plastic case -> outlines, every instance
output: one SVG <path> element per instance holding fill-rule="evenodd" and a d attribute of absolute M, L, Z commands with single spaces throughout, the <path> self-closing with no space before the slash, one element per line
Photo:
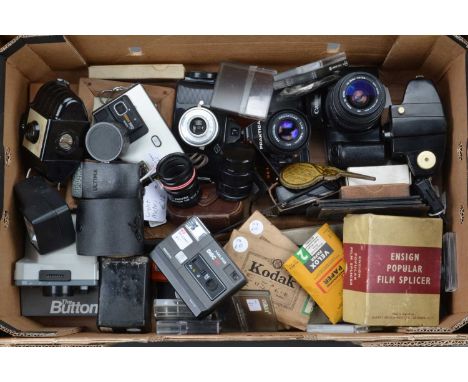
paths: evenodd
<path fill-rule="evenodd" d="M 154 315 L 156 320 L 192 319 L 196 318 L 184 302 L 180 299 L 154 299 Z"/>
<path fill-rule="evenodd" d="M 253 66 L 231 63 L 221 63 L 214 90 L 211 102 L 211 107 L 240 115 L 249 118 L 260 120 L 266 120 L 273 92 L 273 77 L 277 72 L 273 70 L 261 68 Z"/>
<path fill-rule="evenodd" d="M 159 335 L 174 335 L 197 334 L 219 334 L 221 330 L 221 321 L 217 320 L 188 320 L 184 321 L 172 320 L 163 320 L 161 321 L 156 321 L 156 333 Z"/>
<path fill-rule="evenodd" d="M 262 290 L 241 290 L 231 297 L 235 308 L 240 325 L 242 331 L 249 332 L 261 332 L 278 331 L 278 325 L 276 316 L 271 298 L 270 292 Z"/>
<path fill-rule="evenodd" d="M 275 90 L 286 88 L 286 87 L 298 85 L 315 81 L 325 77 L 348 66 L 346 54 L 342 52 L 332 56 L 298 67 L 280 73 L 274 76 L 274 82 L 273 86 Z"/>

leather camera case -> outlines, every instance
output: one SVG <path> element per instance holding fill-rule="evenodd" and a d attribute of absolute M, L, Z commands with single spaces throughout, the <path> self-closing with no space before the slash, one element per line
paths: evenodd
<path fill-rule="evenodd" d="M 172 223 L 179 225 L 185 222 L 189 217 L 198 216 L 211 232 L 215 232 L 240 221 L 243 217 L 244 207 L 244 203 L 241 201 L 232 202 L 224 200 L 218 197 L 215 184 L 201 184 L 201 196 L 200 200 L 196 206 L 189 208 L 178 208 L 168 204 L 167 209 L 168 217 Z"/>

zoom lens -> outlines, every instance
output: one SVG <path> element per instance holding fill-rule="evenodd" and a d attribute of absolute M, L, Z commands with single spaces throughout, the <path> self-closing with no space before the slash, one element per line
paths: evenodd
<path fill-rule="evenodd" d="M 336 127 L 349 131 L 360 132 L 368 130 L 375 126 L 378 122 L 384 109 L 386 100 L 385 89 L 381 82 L 373 75 L 363 72 L 355 72 L 347 75 L 340 79 L 328 93 L 326 101 L 326 111 L 328 118 Z"/>
<path fill-rule="evenodd" d="M 160 182 L 167 193 L 168 201 L 175 206 L 183 208 L 191 207 L 197 204 L 200 198 L 201 194 L 196 172 L 196 171 L 190 159 L 186 154 L 180 153 L 177 153 L 168 155 L 159 161 L 156 171 L 159 177 Z"/>
<path fill-rule="evenodd" d="M 266 126 L 267 131 L 265 135 L 265 144 L 269 146 L 270 150 L 276 153 L 293 152 L 299 151 L 307 144 L 309 136 L 309 128 L 306 118 L 296 111 L 281 111 L 270 118 Z"/>

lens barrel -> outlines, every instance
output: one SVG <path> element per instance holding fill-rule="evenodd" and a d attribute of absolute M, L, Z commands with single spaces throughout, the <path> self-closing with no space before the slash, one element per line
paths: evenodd
<path fill-rule="evenodd" d="M 353 72 L 341 78 L 331 89 L 328 93 L 326 100 L 326 111 L 328 118 L 334 126 L 343 130 L 354 132 L 362 132 L 370 129 L 378 123 L 384 109 L 386 101 L 385 89 L 382 83 L 374 76 L 365 72 Z"/>
<path fill-rule="evenodd" d="M 190 159 L 186 154 L 180 153 L 177 153 L 168 155 L 159 161 L 156 171 L 163 188 L 167 191 L 168 200 L 172 205 L 183 208 L 191 207 L 197 204 L 201 196 L 200 188 L 195 169 Z"/>
<path fill-rule="evenodd" d="M 217 185 L 217 192 L 220 198 L 229 201 L 235 201 L 247 198 L 251 192 L 253 181 L 253 165 L 255 157 L 255 150 L 251 145 L 242 143 L 227 144 L 223 149 L 223 153 Z"/>
<path fill-rule="evenodd" d="M 301 113 L 293 110 L 284 110 L 273 115 L 268 121 L 266 127 L 266 134 L 264 134 L 265 140 L 264 138 L 265 144 L 271 152 L 279 154 L 290 153 L 300 151 L 308 142 L 310 130 L 307 120 Z"/>

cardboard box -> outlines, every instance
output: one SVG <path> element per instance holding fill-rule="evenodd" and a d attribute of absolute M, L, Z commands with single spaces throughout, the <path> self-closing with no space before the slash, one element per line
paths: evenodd
<path fill-rule="evenodd" d="M 0 142 L 0 156 L 2 160 L 0 167 L 0 330 L 9 335 L 0 339 L 0 345 L 62 345 L 109 344 L 135 342 L 186 341 L 295 341 L 300 340 L 311 341 L 322 340 L 351 341 L 368 345 L 468 345 L 468 335 L 452 333 L 468 323 L 468 242 L 466 212 L 468 208 L 466 146 L 468 130 L 466 43 L 460 36 L 453 38 L 446 36 L 163 36 L 35 36 L 16 38 L 0 49 Z M 403 333 L 377 333 L 344 335 L 310 334 L 295 331 L 263 334 L 222 334 L 218 336 L 158 336 L 154 334 L 99 334 L 96 328 L 86 324 L 85 318 L 68 321 L 49 318 L 45 321 L 20 317 L 20 296 L 18 288 L 13 285 L 13 264 L 22 256 L 23 224 L 14 204 L 13 185 L 25 176 L 25 169 L 21 162 L 18 128 L 21 115 L 27 108 L 29 84 L 63 77 L 76 86 L 88 73 L 88 63 L 104 64 L 147 64 L 172 62 L 183 64 L 187 70 L 217 70 L 219 63 L 227 60 L 267 66 L 281 71 L 322 58 L 330 43 L 338 44 L 341 50 L 346 52 L 351 65 L 378 67 L 381 80 L 387 85 L 394 102 L 401 101 L 407 81 L 421 74 L 434 82 L 442 99 L 449 124 L 449 136 L 444 170 L 438 180 L 447 195 L 447 229 L 457 234 L 459 287 L 452 295 L 448 313 L 437 327 L 406 327 Z M 290 216 L 274 220 L 280 229 L 312 225 L 317 222 Z M 322 140 L 312 140 L 319 148 L 311 152 L 316 163 L 325 163 Z M 145 55 L 136 57 L 128 55 L 129 47 L 142 47 Z M 85 332 L 77 333 L 78 326 L 88 326 Z"/>
<path fill-rule="evenodd" d="M 437 326 L 439 322 L 440 278 L 441 270 L 442 220 L 438 218 L 422 218 L 383 216 L 368 214 L 362 215 L 349 215 L 344 220 L 344 249 L 346 264 L 343 297 L 343 319 L 347 322 L 364 325 L 389 326 Z"/>

